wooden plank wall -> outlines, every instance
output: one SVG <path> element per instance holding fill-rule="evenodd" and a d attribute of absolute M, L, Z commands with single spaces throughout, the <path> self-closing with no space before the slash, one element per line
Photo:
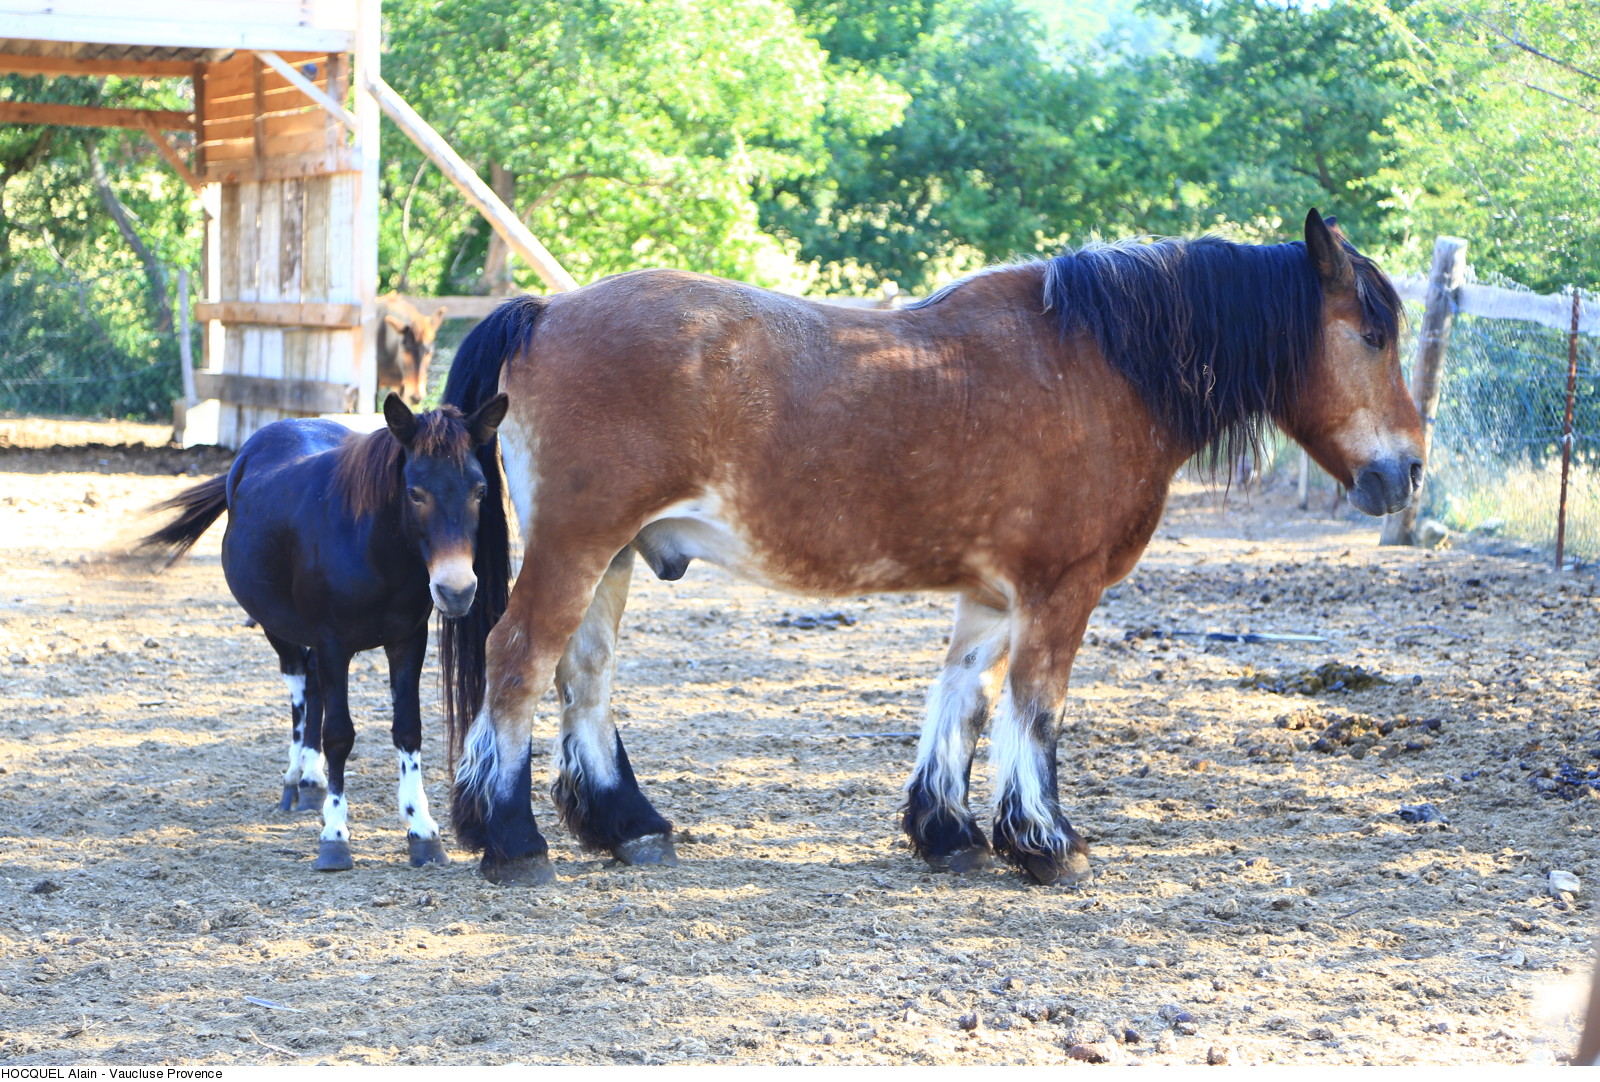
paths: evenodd
<path fill-rule="evenodd" d="M 221 186 L 221 216 L 210 225 L 216 233 L 209 250 L 219 262 L 207 301 L 269 304 L 256 312 L 283 312 L 283 323 L 241 321 L 222 324 L 220 356 L 208 356 L 208 371 L 264 379 L 350 385 L 357 383 L 356 329 L 295 324 L 292 306 L 359 305 L 354 232 L 360 174 L 345 128 L 254 55 L 243 54 L 205 69 L 199 119 L 202 178 Z M 252 404 L 222 403 L 217 442 L 235 448 L 266 423 L 305 413 L 260 403 L 266 396 L 256 393 Z M 348 65 L 343 55 L 283 54 L 338 101 L 348 89 Z M 318 396 L 285 394 L 283 401 L 313 400 Z"/>

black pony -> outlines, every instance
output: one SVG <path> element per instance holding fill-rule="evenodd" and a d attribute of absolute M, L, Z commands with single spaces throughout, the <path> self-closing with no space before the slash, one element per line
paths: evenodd
<path fill-rule="evenodd" d="M 224 573 L 234 597 L 262 628 L 280 658 L 292 705 L 293 732 L 280 809 L 320 807 L 324 823 L 315 867 L 326 872 L 352 867 L 344 786 L 345 763 L 355 738 L 347 700 L 348 665 L 357 652 L 383 646 L 389 658 L 394 740 L 399 760 L 398 800 L 412 865 L 449 863 L 421 783 L 419 679 L 427 647 L 429 617 L 436 606 L 445 618 L 462 618 L 472 607 L 478 584 L 473 568 L 480 505 L 490 489 L 475 449 L 491 444 L 508 405 L 505 396 L 492 397 L 467 417 L 451 406 L 417 416 L 393 393 L 383 405 L 387 427 L 361 436 L 330 420 L 286 420 L 267 425 L 245 442 L 229 472 L 187 490 L 155 509 L 182 511 L 175 521 L 140 541 L 140 549 L 181 557 L 226 509 L 230 515 L 221 551 Z"/>

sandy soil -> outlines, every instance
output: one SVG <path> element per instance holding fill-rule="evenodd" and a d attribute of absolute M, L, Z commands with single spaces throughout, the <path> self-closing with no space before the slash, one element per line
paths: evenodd
<path fill-rule="evenodd" d="M 426 872 L 408 869 L 395 813 L 381 656 L 356 664 L 357 751 L 352 765 L 354 871 L 314 874 L 315 822 L 274 813 L 289 713 L 269 648 L 230 599 L 218 568 L 219 525 L 189 562 L 156 579 L 97 561 L 142 507 L 227 464 L 216 452 L 100 447 L 70 451 L 0 447 L 0 543 L 9 573 L 0 604 L 0 1054 L 9 1063 L 807 1062 L 927 1064 L 1117 1062 L 1483 1063 L 1557 1059 L 1575 1042 L 1575 1006 L 1591 959 L 1600 753 L 1600 607 L 1592 578 L 1555 575 L 1517 556 L 1377 549 L 1375 524 L 1298 511 L 1274 490 L 1245 501 L 1180 490 L 1144 562 L 1098 609 L 1080 659 L 1060 754 L 1066 804 L 1093 846 L 1098 877 L 1084 890 L 1043 890 L 1006 871 L 961 880 L 926 870 L 899 840 L 895 816 L 925 689 L 943 649 L 951 604 L 937 595 L 818 604 L 770 594 L 699 565 L 675 585 L 640 572 L 624 630 L 617 710 L 645 789 L 684 832 L 679 869 L 622 869 L 578 852 L 537 795 L 561 880 L 549 888 L 504 891 L 482 882 L 469 859 Z M 1391 681 L 1362 690 L 1294 691 L 1295 675 L 1328 662 L 1365 668 Z M 1327 642 L 1257 645 L 1162 637 L 1169 630 L 1317 634 Z M 446 804 L 439 731 L 425 745 L 434 807 Z M 786 616 L 838 611 L 854 625 L 779 626 Z M 1552 896 L 1552 868 L 1581 877 L 1577 895 Z M 1449 822 L 1406 822 L 1397 812 L 1426 803 Z"/>

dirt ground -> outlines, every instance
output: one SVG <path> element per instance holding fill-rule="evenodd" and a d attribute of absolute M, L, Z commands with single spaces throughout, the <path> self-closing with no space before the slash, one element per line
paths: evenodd
<path fill-rule="evenodd" d="M 657 583 L 641 565 L 623 634 L 617 711 L 644 788 L 681 830 L 681 868 L 623 869 L 579 852 L 535 793 L 561 881 L 545 889 L 496 889 L 462 853 L 448 869 L 410 870 L 396 819 L 382 655 L 357 661 L 354 694 L 359 736 L 351 777 L 354 871 L 315 874 L 316 822 L 275 813 L 289 714 L 270 649 L 229 597 L 218 566 L 219 525 L 190 560 L 157 579 L 99 561 L 142 507 L 226 466 L 226 455 L 149 447 L 45 449 L 47 430 L 0 441 L 0 547 L 9 573 L 0 600 L 0 1055 L 14 1064 L 558 1062 L 1007 1063 L 1550 1063 L 1571 1048 L 1596 927 L 1600 617 L 1592 576 L 1552 574 L 1529 557 L 1377 548 L 1375 523 L 1296 510 L 1283 490 L 1227 499 L 1183 486 L 1140 568 L 1103 600 L 1080 656 L 1060 754 L 1065 806 L 1092 845 L 1097 876 L 1085 890 L 1043 890 L 1006 871 L 962 879 L 928 871 L 900 841 L 896 816 L 926 687 L 940 659 L 952 605 L 938 595 L 817 602 L 769 594 L 697 564 L 680 583 Z M 1327 641 L 1255 644 L 1163 636 L 1168 631 L 1318 634 Z M 442 819 L 448 790 L 436 728 L 424 745 L 431 798 Z M 1350 669 L 1305 677 L 1328 661 L 1385 677 L 1370 688 Z M 1552 869 L 1579 876 L 1578 893 L 1551 892 Z"/>

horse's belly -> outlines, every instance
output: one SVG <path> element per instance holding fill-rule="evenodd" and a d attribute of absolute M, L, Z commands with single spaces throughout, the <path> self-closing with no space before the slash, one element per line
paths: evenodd
<path fill-rule="evenodd" d="M 664 508 L 639 532 L 634 545 L 658 576 L 669 580 L 681 577 L 691 560 L 705 560 L 740 577 L 771 588 L 803 594 L 843 596 L 941 587 L 946 583 L 925 580 L 904 563 L 880 554 L 819 550 L 816 537 L 801 530 L 774 539 L 748 527 L 713 493 Z"/>

